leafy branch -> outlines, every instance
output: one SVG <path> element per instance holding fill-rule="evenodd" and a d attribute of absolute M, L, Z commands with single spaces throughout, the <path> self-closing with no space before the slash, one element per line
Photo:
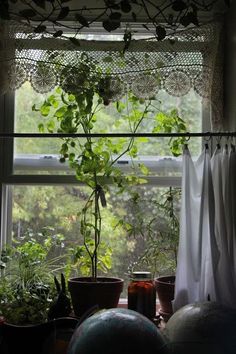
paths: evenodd
<path fill-rule="evenodd" d="M 50 33 L 55 37 L 63 36 L 64 30 L 71 30 L 75 37 L 70 37 L 72 42 L 76 43 L 74 40 L 77 34 L 81 32 L 84 28 L 89 28 L 92 24 L 100 21 L 105 31 L 110 32 L 114 31 L 119 28 L 123 31 L 126 47 L 132 39 L 132 27 L 131 22 L 139 22 L 139 14 L 142 13 L 142 18 L 146 19 L 140 23 L 147 32 L 154 31 L 157 40 L 163 40 L 167 34 L 176 32 L 179 27 L 198 26 L 202 23 L 201 18 L 201 13 L 207 13 L 211 15 L 216 10 L 218 5 L 224 2 L 224 11 L 230 6 L 231 0 L 166 0 L 162 1 L 140 0 L 103 0 L 100 7 L 95 6 L 91 7 L 84 5 L 77 8 L 71 7 L 71 0 L 3 0 L 0 5 L 0 18 L 6 20 L 12 19 L 21 22 L 26 22 L 31 25 L 35 33 Z M 122 27 L 124 23 L 129 23 L 130 31 L 127 37 L 127 26 Z M 18 12 L 14 10 L 19 4 L 20 10 Z"/>
<path fill-rule="evenodd" d="M 160 196 L 160 201 L 156 200 L 154 202 L 156 216 L 151 213 L 150 217 L 145 207 L 145 214 L 144 216 L 143 206 L 145 202 L 150 203 L 142 198 L 136 193 L 134 197 L 134 202 L 136 213 L 135 223 L 129 223 L 129 231 L 130 237 L 136 237 L 136 234 L 142 235 L 144 242 L 144 249 L 135 261 L 129 265 L 129 272 L 135 268 L 141 266 L 149 269 L 154 274 L 161 273 L 162 269 L 168 269 L 172 272 L 175 270 L 177 262 L 177 257 L 179 234 L 179 228 L 178 205 L 181 193 L 180 189 L 170 187 L 167 191 Z"/>

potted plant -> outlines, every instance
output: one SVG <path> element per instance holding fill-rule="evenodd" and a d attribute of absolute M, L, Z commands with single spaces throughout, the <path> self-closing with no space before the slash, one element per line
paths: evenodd
<path fill-rule="evenodd" d="M 42 119 L 38 126 L 40 132 L 61 133 L 66 135 L 60 147 L 60 161 L 63 163 L 67 162 L 75 174 L 77 181 L 87 186 L 89 190 L 88 195 L 78 213 L 80 220 L 80 227 L 79 231 L 83 241 L 72 245 L 75 262 L 83 276 L 70 279 L 68 284 L 74 309 L 76 315 L 80 316 L 96 303 L 101 307 L 116 307 L 123 284 L 122 279 L 111 279 L 101 277 L 101 273 L 105 272 L 110 267 L 112 251 L 102 238 L 102 227 L 103 223 L 102 208 L 106 207 L 106 194 L 109 190 L 109 184 L 116 186 L 119 192 L 125 190 L 127 186 L 145 182 L 145 178 L 140 178 L 140 170 L 142 176 L 148 174 L 148 168 L 141 164 L 134 169 L 133 173 L 125 174 L 117 167 L 117 163 L 122 156 L 128 155 L 131 160 L 138 155 L 138 149 L 137 140 L 132 136 L 127 139 L 122 138 L 114 140 L 108 137 L 99 137 L 99 133 L 107 133 L 103 125 L 99 126 L 99 112 L 110 104 L 114 103 L 117 114 L 117 123 L 122 125 L 126 133 L 137 133 L 146 119 L 150 117 L 148 124 L 154 132 L 186 131 L 186 124 L 179 116 L 176 108 L 165 114 L 160 108 L 160 102 L 153 103 L 154 97 L 139 99 L 130 92 L 126 93 L 126 101 L 122 100 L 124 88 L 120 79 L 109 75 L 105 76 L 98 64 L 91 60 L 86 53 L 82 53 L 76 65 L 72 67 L 58 67 L 58 76 L 60 80 L 60 85 L 53 93 L 48 96 L 40 107 L 33 105 L 32 110 L 40 112 Z M 169 146 L 174 155 L 180 154 L 180 147 L 185 138 L 177 138 L 169 140 Z M 110 289 L 114 282 L 118 291 L 112 300 Z M 100 300 L 96 299 L 99 292 L 98 287 L 106 290 L 101 292 Z M 76 138 L 72 135 L 80 133 L 80 139 Z M 97 133 L 97 138 L 92 137 L 93 133 Z M 94 295 L 92 289 L 95 288 Z M 106 305 L 105 300 L 109 300 Z"/>
<path fill-rule="evenodd" d="M 164 203 L 159 204 L 163 211 L 167 222 L 167 228 L 164 232 L 164 236 L 169 243 L 169 247 L 172 252 L 174 263 L 176 269 L 177 263 L 177 256 L 179 237 L 179 218 L 176 214 L 176 210 L 175 206 L 176 200 L 178 200 L 180 196 L 180 190 L 170 187 L 165 197 Z M 155 283 L 158 297 L 160 303 L 160 307 L 159 312 L 167 322 L 173 313 L 172 302 L 174 300 L 175 280 L 175 276 L 173 272 L 171 275 L 164 276 L 160 276 L 155 279 Z"/>
<path fill-rule="evenodd" d="M 68 285 L 75 314 L 80 317 L 83 313 L 95 304 L 102 308 L 116 307 L 123 287 L 123 280 L 119 278 L 112 278 L 101 276 L 101 271 L 106 271 L 110 263 L 111 249 L 102 241 L 102 213 L 101 208 L 106 207 L 106 193 L 109 189 L 109 183 L 115 184 L 120 191 L 127 186 L 140 180 L 134 175 L 122 175 L 121 170 L 116 167 L 116 163 L 122 155 L 128 154 L 132 157 L 137 154 L 134 138 L 127 140 L 119 139 L 115 142 L 110 139 L 101 137 L 97 139 L 91 137 L 92 133 L 97 132 L 98 127 L 97 114 L 101 109 L 113 100 L 117 100 L 118 95 L 123 95 L 119 91 L 119 80 L 109 77 L 102 77 L 99 69 L 84 56 L 77 69 L 64 69 L 60 72 L 61 82 L 60 87 L 44 101 L 40 108 L 33 107 L 33 111 L 39 111 L 44 119 L 39 125 L 40 132 L 46 131 L 71 134 L 71 137 L 64 138 L 60 149 L 61 163 L 69 161 L 69 166 L 74 170 L 77 180 L 88 186 L 89 194 L 79 213 L 80 221 L 80 233 L 83 239 L 82 244 L 73 245 L 74 257 L 79 268 L 82 273 L 82 277 L 69 278 Z M 129 121 L 128 125 L 134 134 L 147 115 L 150 102 L 143 103 L 143 110 L 138 110 L 138 99 L 131 95 L 128 100 L 132 106 L 131 114 L 124 114 L 124 104 L 118 101 L 116 107 L 119 114 L 125 116 L 124 120 Z M 73 133 L 84 133 L 84 139 L 77 139 L 73 138 Z M 113 296 L 113 287 L 115 291 Z"/>
<path fill-rule="evenodd" d="M 3 320 L 0 327 L 1 343 L 1 352 L 9 354 L 22 353 L 41 353 L 45 339 L 53 329 L 65 326 L 65 319 L 60 319 L 57 324 L 49 318 L 49 314 L 51 307 L 57 303 L 58 295 L 55 289 L 53 277 L 61 267 L 57 266 L 60 259 L 60 255 L 55 256 L 54 252 L 61 248 L 60 245 L 62 241 L 60 234 L 54 234 L 52 229 L 47 227 L 37 234 L 28 231 L 21 241 L 13 240 L 13 243 L 1 252 L 1 267 L 2 271 L 0 287 L 0 314 Z M 67 302 L 67 307 L 63 308 L 63 316 L 68 316 L 70 309 Z M 36 237 L 41 238 L 42 241 L 37 240 Z M 71 327 L 72 323 L 69 319 L 69 324 Z"/>
<path fill-rule="evenodd" d="M 146 247 L 144 251 L 135 263 L 129 267 L 140 269 L 140 267 L 151 271 L 155 278 L 154 280 L 160 306 L 159 312 L 167 322 L 173 312 L 172 307 L 172 301 L 174 298 L 175 276 L 175 271 L 177 263 L 177 257 L 179 234 L 179 221 L 177 213 L 177 207 L 180 196 L 180 189 L 169 187 L 166 193 L 162 193 L 154 202 L 154 206 L 152 203 L 152 211 L 149 216 L 148 211 L 145 220 L 141 210 L 137 212 L 136 225 L 133 226 L 136 232 L 142 233 L 147 238 L 145 239 Z M 146 201 L 142 199 L 142 207 L 146 209 L 144 205 Z"/>

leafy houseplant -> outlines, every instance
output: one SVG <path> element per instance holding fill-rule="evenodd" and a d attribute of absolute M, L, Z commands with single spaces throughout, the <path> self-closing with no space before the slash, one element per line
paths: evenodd
<path fill-rule="evenodd" d="M 62 235 L 58 234 L 52 237 L 52 229 L 46 228 L 38 235 L 43 241 L 36 240 L 34 233 L 29 232 L 22 238 L 21 242 L 14 240 L 12 246 L 8 246 L 1 254 L 1 268 L 3 273 L 1 277 L 0 294 L 0 314 L 10 323 L 17 325 L 25 325 L 41 323 L 47 321 L 47 314 L 50 306 L 56 294 L 54 288 L 53 276 L 62 266 L 59 267 L 60 256 L 49 258 L 55 248 L 59 248 L 62 241 Z"/>
<path fill-rule="evenodd" d="M 30 231 L 25 234 L 20 240 L 13 240 L 13 243 L 1 252 L 1 269 L 2 273 L 0 287 L 0 315 L 3 317 L 4 321 L 0 329 L 0 349 L 1 353 L 15 354 L 16 352 L 29 354 L 33 352 L 37 354 L 41 354 L 44 341 L 52 330 L 56 328 L 57 322 L 49 320 L 49 313 L 52 305 L 57 300 L 57 295 L 54 285 L 54 276 L 62 268 L 60 255 L 63 238 L 62 234 L 55 234 L 53 229 L 47 227 L 37 234 Z M 61 324 L 63 319 L 59 319 Z M 59 255 L 54 254 L 59 252 Z"/>
<path fill-rule="evenodd" d="M 146 217 L 145 223 L 143 220 L 144 215 L 141 209 L 138 215 L 139 220 L 137 221 L 136 230 L 139 226 L 141 234 L 145 234 L 146 240 L 146 247 L 144 251 L 139 257 L 135 266 L 145 266 L 155 275 L 160 275 L 166 274 L 166 271 L 174 274 L 176 268 L 179 236 L 179 228 L 178 205 L 180 200 L 181 192 L 179 188 L 168 187 L 168 190 L 163 193 L 159 196 L 159 200 L 154 200 L 154 215 L 150 213 L 150 217 Z M 131 227 L 130 232 L 133 232 Z"/>
<path fill-rule="evenodd" d="M 179 236 L 179 229 L 178 206 L 181 192 L 179 188 L 169 187 L 168 191 L 163 193 L 159 196 L 159 201 L 157 197 L 154 203 L 155 207 L 152 204 L 152 209 L 149 214 L 145 205 L 145 200 L 142 200 L 142 207 L 140 208 L 139 199 L 136 195 L 136 206 L 137 216 L 135 225 L 130 224 L 130 233 L 141 233 L 145 239 L 145 249 L 136 261 L 130 267 L 132 272 L 132 268 L 140 269 L 140 267 L 151 271 L 155 279 L 155 284 L 160 304 L 160 308 L 159 312 L 163 316 L 165 320 L 168 320 L 172 313 L 172 306 L 171 302 L 174 298 L 175 272 L 177 261 L 177 256 Z M 144 220 L 143 209 L 146 211 L 146 217 Z"/>
<path fill-rule="evenodd" d="M 165 202 L 161 206 L 163 209 L 168 220 L 167 225 L 168 228 L 166 233 L 167 241 L 169 244 L 169 248 L 172 253 L 176 269 L 177 261 L 177 257 L 179 234 L 179 219 L 177 215 L 176 215 L 174 203 L 180 196 L 180 189 L 173 190 L 170 186 Z M 175 280 L 175 276 L 176 275 L 172 274 L 167 276 L 160 276 L 155 279 L 155 284 L 158 296 L 160 303 L 160 308 L 159 312 L 167 322 L 173 313 L 172 304 L 173 299 L 174 301 Z"/>
<path fill-rule="evenodd" d="M 99 70 L 87 60 L 86 55 L 78 71 L 73 73 L 73 78 L 66 72 L 60 88 L 46 99 L 39 109 L 33 106 L 33 110 L 39 110 L 42 116 L 46 118 L 46 122 L 40 122 L 39 129 L 43 132 L 46 128 L 49 132 L 70 133 L 72 137 L 64 138 L 60 150 L 61 162 L 69 161 L 69 166 L 74 169 L 77 180 L 88 186 L 90 190 L 89 195 L 80 212 L 80 233 L 83 239 L 83 244 L 76 247 L 75 257 L 80 268 L 85 275 L 91 274 L 91 278 L 85 278 L 90 283 L 104 283 L 105 279 L 98 277 L 98 271 L 103 271 L 110 266 L 110 257 L 111 249 L 101 241 L 102 220 L 101 207 L 106 207 L 106 193 L 109 189 L 108 182 L 112 182 L 119 190 L 123 190 L 125 186 L 140 181 L 135 175 L 123 176 L 120 170 L 115 166 L 120 157 L 126 154 L 136 157 L 137 149 L 133 137 L 127 143 L 123 138 L 114 142 L 110 139 L 104 138 L 93 139 L 91 135 L 98 127 L 97 114 L 104 106 L 109 104 L 114 94 L 111 85 L 111 78 L 101 78 Z M 136 132 L 138 128 L 147 115 L 149 103 L 144 103 L 144 110 L 139 110 L 137 105 L 138 99 L 130 96 L 129 101 L 133 108 L 129 115 L 124 115 L 124 105 L 118 101 L 116 105 L 118 113 L 123 115 L 129 126 L 132 133 Z M 73 138 L 74 133 L 85 133 L 84 141 Z M 119 283 L 118 289 L 120 294 L 123 282 L 119 279 L 112 279 Z M 78 279 L 69 281 L 69 289 Z M 82 310 L 74 310 L 80 316 Z M 116 295 L 116 304 L 120 296 Z M 72 294 L 72 302 L 75 308 L 74 302 Z M 114 307 L 114 303 L 110 306 Z"/>
<path fill-rule="evenodd" d="M 132 159 L 137 156 L 138 150 L 135 138 L 131 137 L 127 140 L 123 138 L 113 141 L 107 137 L 99 137 L 95 139 L 92 135 L 94 132 L 106 133 L 105 127 L 99 126 L 99 112 L 112 101 L 116 101 L 116 109 L 120 120 L 131 133 L 135 134 L 147 118 L 152 114 L 157 122 L 153 131 L 163 128 L 169 131 L 176 128 L 183 132 L 185 128 L 184 122 L 178 117 L 176 110 L 168 116 L 163 113 L 159 120 L 159 111 L 153 108 L 151 99 L 142 102 L 130 93 L 125 104 L 117 98 L 122 96 L 119 91 L 119 78 L 114 87 L 114 79 L 110 76 L 103 77 L 100 69 L 84 54 L 76 69 L 64 68 L 61 73 L 61 83 L 54 93 L 48 96 L 40 107 L 33 106 L 33 111 L 39 111 L 43 119 L 39 125 L 39 130 L 43 132 L 47 131 L 67 134 L 60 147 L 60 161 L 64 163 L 68 161 L 70 167 L 74 170 L 77 180 L 88 186 L 90 191 L 88 197 L 79 213 L 80 221 L 80 233 L 83 239 L 82 245 L 73 246 L 76 260 L 80 270 L 87 276 L 86 280 L 90 283 L 104 283 L 104 279 L 98 276 L 98 271 L 103 271 L 110 267 L 111 249 L 101 240 L 102 224 L 102 212 L 101 207 L 106 207 L 106 194 L 109 190 L 109 183 L 116 186 L 119 191 L 123 191 L 129 185 L 145 182 L 144 179 L 137 177 L 137 171 L 128 175 L 123 174 L 116 164 L 122 156 L 127 155 Z M 79 132 L 84 139 L 76 139 L 72 136 Z M 145 174 L 149 171 L 140 164 L 141 171 Z M 82 315 L 81 311 L 75 310 L 77 314 Z M 69 289 L 72 285 L 73 281 L 69 281 Z M 123 288 L 119 285 L 119 291 Z M 78 298 L 78 291 L 75 297 Z"/>

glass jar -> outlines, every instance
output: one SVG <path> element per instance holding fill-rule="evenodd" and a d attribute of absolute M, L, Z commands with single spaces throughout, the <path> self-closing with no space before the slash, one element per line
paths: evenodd
<path fill-rule="evenodd" d="M 133 272 L 131 275 L 131 280 L 128 286 L 128 309 L 130 309 L 138 312 L 150 319 L 153 320 L 156 314 L 156 291 L 154 281 L 151 276 L 151 272 Z"/>

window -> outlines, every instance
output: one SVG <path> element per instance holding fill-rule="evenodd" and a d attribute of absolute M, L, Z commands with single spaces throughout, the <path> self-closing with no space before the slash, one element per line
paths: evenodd
<path fill-rule="evenodd" d="M 74 241 L 80 239 L 78 223 L 82 204 L 88 194 L 88 188 L 77 181 L 68 165 L 59 162 L 59 153 L 60 139 L 50 138 L 20 138 L 13 138 L 1 139 L 1 222 L 1 245 L 10 241 L 12 237 L 21 239 L 27 229 L 39 230 L 45 226 L 52 226 L 65 235 L 65 244 L 67 248 L 74 245 Z M 171 272 L 175 266 L 175 248 L 169 250 L 169 244 L 165 244 L 166 226 L 167 220 L 163 213 L 162 207 L 169 193 L 173 193 L 175 187 L 181 187 L 181 158 L 174 158 L 170 153 L 168 145 L 169 138 L 137 139 L 140 154 L 132 160 L 134 164 L 141 164 L 149 169 L 149 175 L 141 177 L 146 178 L 146 183 L 131 188 L 122 194 L 118 194 L 111 184 L 107 197 L 107 208 L 102 209 L 102 216 L 105 221 L 102 236 L 113 252 L 112 258 L 113 266 L 109 272 L 114 275 L 126 277 L 127 270 L 139 261 L 141 267 L 150 267 L 147 263 L 147 257 L 152 260 L 152 270 L 162 275 Z M 27 81 L 14 95 L 8 95 L 1 101 L 1 110 L 3 118 L 2 125 L 3 132 L 28 133 L 38 133 L 38 126 L 40 119 L 38 112 L 32 112 L 32 104 L 39 105 L 47 95 L 35 93 Z M 203 119 L 201 97 L 192 89 L 185 95 L 181 97 L 173 97 L 161 88 L 156 99 L 152 101 L 153 111 L 157 107 L 161 110 L 167 111 L 174 107 L 178 109 L 180 115 L 187 123 L 192 131 L 202 131 L 207 121 Z M 126 131 L 126 126 L 115 110 L 112 103 L 99 112 L 99 123 L 97 127 L 99 133 L 105 131 L 122 133 Z M 131 162 L 130 158 L 125 155 L 117 163 L 117 168 L 129 173 Z M 144 125 L 139 127 L 139 132 L 151 132 L 154 124 L 151 112 L 150 117 Z M 190 141 L 192 151 L 197 155 L 201 148 L 201 139 Z M 150 243 L 153 238 L 156 246 L 153 253 L 149 253 L 148 236 Z M 175 195 L 174 205 L 178 214 L 179 202 L 179 196 Z M 161 246 L 166 252 L 160 252 Z M 158 228 L 162 230 L 161 235 Z"/>

